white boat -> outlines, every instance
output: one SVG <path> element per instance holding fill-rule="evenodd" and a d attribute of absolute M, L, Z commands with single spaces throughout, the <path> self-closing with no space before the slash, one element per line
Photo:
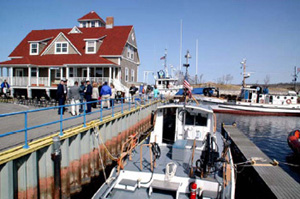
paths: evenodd
<path fill-rule="evenodd" d="M 131 143 L 123 147 L 123 152 L 118 164 L 112 171 L 109 177 L 106 181 L 94 195 L 92 199 L 118 199 L 122 198 L 139 199 L 146 198 L 159 199 L 176 198 L 174 199 L 205 198 L 226 198 L 233 199 L 235 196 L 235 174 L 233 162 L 229 145 L 219 132 L 216 131 L 216 118 L 212 109 L 208 106 L 192 104 L 166 104 L 157 108 L 154 130 L 147 139 L 139 143 L 133 142 L 140 137 L 133 137 L 126 143 Z"/>
<path fill-rule="evenodd" d="M 300 116 L 300 104 L 297 104 L 297 96 L 295 92 L 289 91 L 287 95 L 275 95 L 258 93 L 257 89 L 250 88 L 242 88 L 240 97 L 240 101 L 227 101 L 212 99 L 214 98 L 208 99 L 203 99 L 204 102 L 214 104 L 212 107 L 215 113 L 221 113 L 238 114 L 249 115 L 259 115 L 282 116 Z"/>
<path fill-rule="evenodd" d="M 156 84 L 158 91 L 159 89 L 159 93 L 166 97 L 171 97 L 175 96 L 175 95 L 179 90 L 180 89 L 184 88 L 183 87 L 182 85 L 179 85 L 178 80 L 177 78 L 167 78 L 162 75 L 155 79 L 155 86 Z"/>

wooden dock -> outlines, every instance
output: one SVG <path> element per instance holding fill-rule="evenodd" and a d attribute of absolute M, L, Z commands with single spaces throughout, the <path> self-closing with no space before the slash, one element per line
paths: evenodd
<path fill-rule="evenodd" d="M 240 155 L 239 161 L 255 160 L 255 162 L 245 164 L 244 166 L 253 168 L 258 176 L 263 184 L 267 185 L 262 190 L 272 192 L 268 194 L 275 198 L 280 198 L 284 199 L 289 198 L 300 198 L 300 184 L 297 182 L 289 175 L 278 165 L 265 154 L 251 141 L 234 125 L 222 125 L 222 133 L 228 136 L 232 143 L 233 149 Z M 252 190 L 252 192 L 256 192 L 256 190 Z M 236 165 L 240 162 L 235 162 Z M 259 194 L 259 192 L 256 193 Z"/>

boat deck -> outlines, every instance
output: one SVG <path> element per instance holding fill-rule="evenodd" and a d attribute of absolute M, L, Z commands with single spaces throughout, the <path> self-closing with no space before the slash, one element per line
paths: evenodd
<path fill-rule="evenodd" d="M 266 155 L 236 127 L 231 125 L 224 125 L 223 130 L 228 133 L 235 146 L 237 146 L 239 150 L 246 160 L 249 160 L 254 157 L 259 158 L 253 166 L 254 169 L 276 198 L 283 198 L 281 199 L 290 198 L 299 198 L 300 194 L 300 184 L 297 182 L 282 169 L 278 166 L 272 166 L 270 163 L 273 161 Z"/>
<path fill-rule="evenodd" d="M 177 149 L 174 145 L 164 145 L 160 146 L 161 154 L 160 158 L 156 162 L 156 166 L 153 173 L 151 171 L 150 147 L 141 145 L 136 147 L 132 154 L 132 160 L 127 159 L 124 170 L 121 170 L 119 175 L 115 183 L 114 189 L 108 194 L 107 199 L 117 199 L 126 198 L 139 199 L 143 198 L 164 199 L 172 198 L 185 199 L 189 199 L 189 184 L 196 181 L 203 189 L 203 198 L 219 198 L 218 193 L 220 182 L 222 182 L 222 171 L 213 172 L 205 178 L 201 178 L 195 175 L 193 179 L 189 177 L 190 169 L 190 165 L 193 148 L 193 142 L 188 142 L 184 145 L 187 147 Z M 174 162 L 177 166 L 176 173 L 169 181 L 165 179 L 166 165 L 171 162 Z M 219 153 L 221 153 L 223 148 L 223 142 L 221 139 L 220 133 L 217 132 L 217 142 L 219 149 Z M 194 164 L 199 159 L 202 152 L 200 149 L 196 149 L 193 162 Z M 109 189 L 105 184 L 105 187 L 96 194 L 94 198 L 101 198 L 99 196 Z M 142 157 L 142 171 L 140 168 L 140 160 Z M 140 150 L 142 148 L 142 156 L 140 156 Z M 149 195 L 152 189 L 151 198 Z M 138 182 L 140 182 L 140 186 L 139 188 Z"/>

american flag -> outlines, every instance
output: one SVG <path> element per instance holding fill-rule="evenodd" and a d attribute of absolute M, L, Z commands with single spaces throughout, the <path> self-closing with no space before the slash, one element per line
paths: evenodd
<path fill-rule="evenodd" d="M 159 59 L 162 60 L 166 58 L 166 56 L 164 56 Z"/>
<path fill-rule="evenodd" d="M 188 83 L 188 79 L 187 76 L 186 76 L 183 82 L 183 86 L 186 90 L 187 88 L 187 93 L 188 93 L 190 97 L 192 93 L 192 88 L 189 82 Z"/>

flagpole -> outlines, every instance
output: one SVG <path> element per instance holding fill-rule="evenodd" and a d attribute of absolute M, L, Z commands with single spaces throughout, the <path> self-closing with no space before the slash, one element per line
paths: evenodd
<path fill-rule="evenodd" d="M 181 61 L 182 53 L 182 20 L 181 18 L 180 29 L 180 57 L 179 55 L 180 61 L 180 65 L 179 63 L 180 70 L 181 72 L 181 68 L 182 60 Z"/>
<path fill-rule="evenodd" d="M 196 69 L 195 82 L 197 85 L 198 73 L 198 38 L 196 41 Z"/>

